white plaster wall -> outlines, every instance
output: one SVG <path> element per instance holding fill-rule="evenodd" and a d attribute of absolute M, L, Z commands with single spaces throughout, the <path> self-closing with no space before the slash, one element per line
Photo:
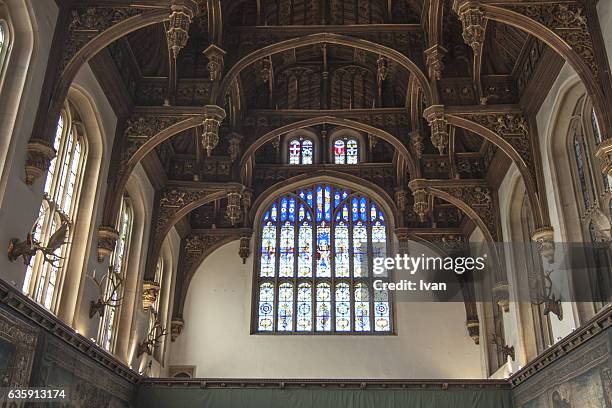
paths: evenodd
<path fill-rule="evenodd" d="M 517 280 L 518 278 L 516 267 L 511 251 L 504 251 L 510 294 L 509 312 L 503 313 L 505 341 L 507 345 L 515 347 L 517 360 L 508 362 L 508 370 L 511 372 L 516 372 L 519 366 L 526 366 L 526 355 L 524 349 L 524 345 L 521 339 L 523 337 L 519 311 L 517 305 L 518 295 L 514 289 L 518 286 Z M 516 165 L 513 163 L 504 178 L 498 190 L 501 225 L 502 225 L 502 236 L 504 242 L 511 242 L 510 227 L 509 221 L 510 217 L 510 207 L 512 202 L 514 187 L 521 177 Z"/>
<path fill-rule="evenodd" d="M 565 140 L 565 135 L 558 135 L 553 132 L 558 121 L 569 121 L 569 118 L 556 114 L 569 86 L 577 81 L 577 74 L 566 62 L 537 115 L 536 120 L 539 131 L 544 180 L 546 194 L 550 216 L 551 225 L 554 229 L 554 241 L 559 242 L 568 242 L 573 240 L 580 227 L 568 225 L 564 222 L 564 210 L 569 204 L 561 199 L 559 190 L 571 186 L 569 180 L 565 183 L 557 177 L 555 167 L 555 156 L 553 152 L 553 143 L 560 143 Z M 568 302 L 562 302 L 564 319 L 560 321 L 556 316 L 552 316 L 551 323 L 554 338 L 564 337 L 579 325 L 575 306 Z"/>
<path fill-rule="evenodd" d="M 252 255 L 244 265 L 238 254 L 239 242 L 235 241 L 225 245 L 210 255 L 198 269 L 190 285 L 184 312 L 185 327 L 176 341 L 170 345 L 169 365 L 196 365 L 198 377 L 349 378 L 481 378 L 479 349 L 468 336 L 465 324 L 465 309 L 463 303 L 416 303 L 396 302 L 395 309 L 397 336 L 250 335 L 253 259 Z"/>

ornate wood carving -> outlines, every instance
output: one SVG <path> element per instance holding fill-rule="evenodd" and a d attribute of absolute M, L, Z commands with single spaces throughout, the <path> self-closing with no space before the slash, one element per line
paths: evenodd
<path fill-rule="evenodd" d="M 187 214 L 192 210 L 206 203 L 223 198 L 230 192 L 238 192 L 242 190 L 242 186 L 235 183 L 199 183 L 189 186 L 171 185 L 161 191 L 157 203 L 155 223 L 151 234 L 149 255 L 147 259 L 147 267 L 145 275 L 145 279 L 153 280 L 155 272 L 155 267 L 161 247 L 167 233 L 178 220 Z"/>
<path fill-rule="evenodd" d="M 523 15 L 544 25 L 564 40 L 581 58 L 590 69 L 594 77 L 599 76 L 599 69 L 595 57 L 593 40 L 588 28 L 587 23 L 584 6 L 578 1 L 570 2 L 536 3 L 533 2 L 509 3 L 504 5 L 503 7 Z"/>
<path fill-rule="evenodd" d="M 535 168 L 532 151 L 528 123 L 524 115 L 520 112 L 501 112 L 497 113 L 493 112 L 479 112 L 475 111 L 473 113 L 459 114 L 455 116 L 460 116 L 470 120 L 492 131 L 500 136 L 512 146 L 523 160 L 532 173 L 535 176 Z"/>
<path fill-rule="evenodd" d="M 71 9 L 72 20 L 69 26 L 67 38 L 64 46 L 60 62 L 60 72 L 64 70 L 69 61 L 88 43 L 102 32 L 127 19 L 144 13 L 147 9 L 135 7 L 115 7 L 93 6 L 84 6 Z"/>

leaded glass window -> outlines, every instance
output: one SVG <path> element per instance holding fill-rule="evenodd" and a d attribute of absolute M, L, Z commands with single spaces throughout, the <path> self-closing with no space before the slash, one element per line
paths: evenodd
<path fill-rule="evenodd" d="M 383 291 L 373 291 L 372 258 L 386 256 L 388 242 L 385 216 L 378 204 L 365 195 L 329 184 L 318 184 L 281 195 L 268 207 L 263 215 L 259 257 L 256 272 L 254 332 L 260 333 L 313 333 L 317 334 L 368 333 L 389 333 L 393 330 L 389 294 Z M 385 280 L 390 278 L 384 274 L 375 278 Z"/>
<path fill-rule="evenodd" d="M 288 146 L 288 160 L 289 164 L 298 165 L 306 165 L 313 164 L 314 147 L 312 139 L 302 137 L 298 137 L 290 140 Z"/>
<path fill-rule="evenodd" d="M 591 124 L 596 144 L 600 144 L 602 141 L 602 137 L 598 120 L 594 109 L 592 109 L 591 112 Z"/>
<path fill-rule="evenodd" d="M 586 172 L 585 151 L 584 141 L 581 135 L 575 132 L 574 139 L 574 151 L 580 187 L 583 200 L 585 208 L 590 208 L 590 198 L 587 183 L 586 176 Z"/>
<path fill-rule="evenodd" d="M 9 44 L 8 31 L 6 21 L 0 19 L 0 72 L 2 72 L 4 67 L 4 63 L 6 59 Z"/>
<path fill-rule="evenodd" d="M 339 138 L 334 141 L 334 164 L 357 164 L 359 157 L 358 141 L 352 138 Z"/>
<path fill-rule="evenodd" d="M 63 109 L 57 125 L 53 146 L 57 154 L 51 161 L 46 175 L 43 193 L 43 199 L 36 222 L 34 232 L 34 239 L 42 245 L 46 245 L 55 232 L 65 223 L 69 226 L 73 225 L 76 213 L 76 203 L 80 189 L 82 169 L 84 168 L 85 158 L 84 146 L 85 142 L 83 128 L 75 111 L 67 104 Z M 63 279 L 63 272 L 68 264 L 71 247 L 72 228 L 68 227 L 64 242 L 55 252 L 53 257 L 45 257 L 40 251 L 32 258 L 27 266 L 22 291 L 51 311 L 56 312 L 59 301 L 58 295 Z"/>
<path fill-rule="evenodd" d="M 116 273 L 120 279 L 125 280 L 127 272 L 130 243 L 133 221 L 133 212 L 129 197 L 123 196 L 118 221 L 119 238 L 110 259 L 109 274 Z M 113 352 L 116 340 L 116 331 L 120 308 L 121 300 L 123 296 L 124 285 L 120 285 L 119 290 L 113 293 L 111 304 L 104 309 L 104 314 L 100 322 L 99 334 L 98 335 L 99 343 L 106 351 Z M 106 284 L 107 298 L 111 293 L 112 281 L 107 279 Z"/>

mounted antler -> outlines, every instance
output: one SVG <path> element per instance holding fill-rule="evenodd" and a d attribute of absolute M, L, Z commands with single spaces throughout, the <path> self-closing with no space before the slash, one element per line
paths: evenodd
<path fill-rule="evenodd" d="M 112 266 L 110 266 L 107 273 L 99 280 L 95 276 L 95 270 L 92 276 L 89 276 L 94 282 L 99 289 L 100 296 L 96 302 L 92 301 L 90 303 L 89 317 L 92 318 L 97 312 L 101 318 L 102 317 L 106 306 L 111 307 L 118 307 L 122 304 L 120 302 L 124 296 L 120 295 L 120 289 L 123 284 L 124 280 L 120 273 L 114 270 Z"/>
<path fill-rule="evenodd" d="M 143 353 L 147 353 L 148 355 L 152 355 L 153 351 L 157 345 L 159 345 L 162 337 L 166 336 L 168 333 L 167 329 L 162 326 L 159 322 L 155 311 L 151 311 L 154 317 L 155 321 L 154 325 L 150 329 L 146 339 L 138 345 L 137 357 L 140 357 Z"/>
<path fill-rule="evenodd" d="M 505 360 L 509 356 L 515 362 L 515 353 L 514 346 L 510 346 L 506 345 L 504 339 L 496 334 L 491 334 L 492 338 L 491 343 L 497 347 L 497 351 L 502 353 Z"/>
<path fill-rule="evenodd" d="M 557 298 L 553 291 L 553 285 L 550 276 L 553 270 L 547 271 L 549 272 L 544 271 L 543 276 L 545 282 L 542 286 L 541 279 L 539 282 L 542 287 L 541 293 L 538 300 L 532 303 L 539 305 L 543 304 L 545 305 L 543 313 L 544 315 L 548 315 L 552 312 L 557 316 L 559 320 L 563 320 L 563 312 L 561 302 L 561 297 Z"/>
<path fill-rule="evenodd" d="M 63 259 L 60 255 L 56 254 L 57 250 L 63 245 L 69 243 L 67 239 L 69 228 L 71 224 L 65 215 L 58 211 L 61 222 L 60 226 L 56 229 L 49 239 L 46 246 L 41 245 L 36 239 L 35 236 L 39 221 L 44 217 L 44 213 L 37 218 L 30 231 L 23 242 L 18 239 L 12 239 L 9 244 L 8 253 L 8 257 L 10 261 L 14 261 L 21 257 L 23 258 L 24 264 L 28 265 L 32 257 L 40 250 L 43 254 L 44 260 L 54 266 L 57 266 L 57 262 Z"/>

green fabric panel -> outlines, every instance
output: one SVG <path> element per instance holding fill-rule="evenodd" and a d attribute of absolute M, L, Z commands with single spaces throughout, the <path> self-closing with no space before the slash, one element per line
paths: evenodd
<path fill-rule="evenodd" d="M 508 408 L 513 408 L 512 399 L 510 390 L 481 389 L 423 390 L 355 390 L 329 389 L 241 389 L 237 388 L 219 389 L 209 389 L 150 386 L 142 386 L 138 391 L 137 408 L 310 408 Z"/>

